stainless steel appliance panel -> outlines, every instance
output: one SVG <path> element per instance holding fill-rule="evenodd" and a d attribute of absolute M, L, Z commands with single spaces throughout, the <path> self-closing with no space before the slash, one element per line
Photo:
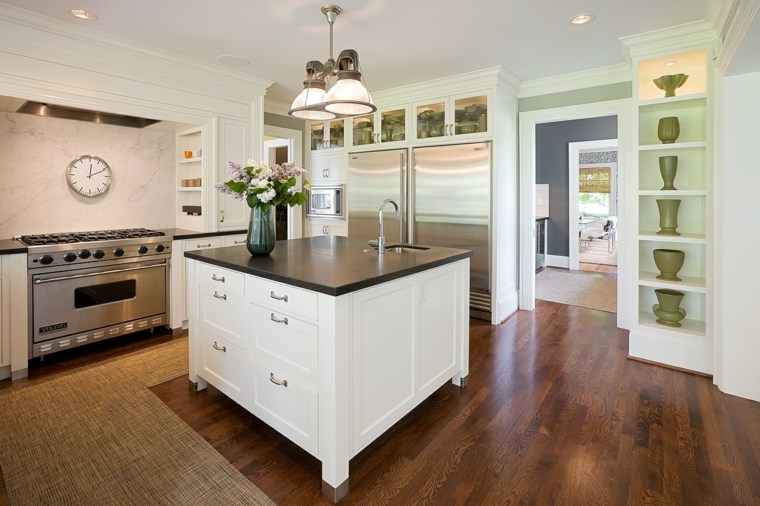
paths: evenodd
<path fill-rule="evenodd" d="M 349 154 L 348 214 L 349 236 L 370 240 L 378 238 L 378 209 L 384 199 L 390 198 L 396 201 L 402 210 L 397 218 L 389 207 L 384 214 L 384 234 L 387 244 L 407 241 L 402 225 L 406 218 L 405 204 L 406 194 L 406 172 L 408 152 L 405 148 L 393 150 L 355 153 Z"/>
<path fill-rule="evenodd" d="M 140 262 L 111 263 L 107 266 L 59 272 L 32 275 L 33 295 L 33 342 L 36 343 L 121 322 L 142 318 L 166 312 L 167 300 L 167 261 L 163 259 Z"/>
<path fill-rule="evenodd" d="M 489 143 L 467 144 L 416 148 L 412 150 L 413 190 L 413 214 L 410 218 L 413 224 L 410 242 L 428 245 L 469 249 L 474 252 L 471 262 L 471 289 L 490 292 L 490 250 L 489 246 L 491 167 Z"/>

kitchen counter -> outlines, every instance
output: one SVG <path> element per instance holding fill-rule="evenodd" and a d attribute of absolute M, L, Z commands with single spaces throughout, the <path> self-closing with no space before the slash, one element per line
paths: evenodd
<path fill-rule="evenodd" d="M 230 235 L 246 234 L 248 230 L 236 230 L 212 232 L 201 232 L 182 229 L 173 228 L 169 229 L 157 229 L 166 235 L 172 237 L 173 240 L 179 240 L 199 238 L 208 237 L 212 237 Z"/>
<path fill-rule="evenodd" d="M 0 239 L 0 255 L 20 253 L 27 253 L 27 247 L 20 242 L 14 239 Z"/>
<path fill-rule="evenodd" d="M 405 250 L 401 252 L 387 252 L 381 256 L 367 246 L 367 240 L 337 236 L 318 236 L 307 238 L 283 241 L 277 241 L 274 251 L 268 256 L 252 257 L 244 246 L 222 248 L 199 251 L 186 252 L 185 257 L 268 279 L 281 282 L 333 296 L 338 296 L 396 279 L 472 256 L 472 251 L 432 246 L 429 250 Z"/>
<path fill-rule="evenodd" d="M 322 462 L 322 493 L 335 502 L 348 493 L 349 461 L 445 383 L 463 386 L 469 371 L 469 308 L 470 250 L 432 247 L 426 250 L 387 251 L 383 256 L 368 248 L 366 240 L 334 236 L 322 236 L 278 242 L 269 256 L 252 257 L 244 246 L 233 246 L 185 253 L 187 263 L 190 358 L 189 377 L 199 391 L 210 384 Z"/>

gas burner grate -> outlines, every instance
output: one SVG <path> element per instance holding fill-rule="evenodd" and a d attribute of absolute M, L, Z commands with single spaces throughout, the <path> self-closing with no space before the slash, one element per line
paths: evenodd
<path fill-rule="evenodd" d="M 165 236 L 163 232 L 142 228 L 137 228 L 133 229 L 122 229 L 83 232 L 42 234 L 24 235 L 20 236 L 19 240 L 27 246 L 35 246 L 97 241 L 135 238 L 159 236 Z"/>

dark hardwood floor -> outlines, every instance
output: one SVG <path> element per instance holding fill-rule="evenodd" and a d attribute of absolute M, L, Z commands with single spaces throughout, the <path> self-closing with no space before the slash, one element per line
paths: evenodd
<path fill-rule="evenodd" d="M 760 403 L 722 394 L 708 378 L 627 359 L 627 332 L 616 328 L 614 314 L 537 300 L 536 312 L 519 312 L 497 327 L 478 320 L 471 320 L 471 372 L 464 390 L 447 384 L 350 462 L 350 493 L 340 504 L 616 504 L 674 504 L 697 505 L 760 504 Z M 331 504 L 321 495 L 319 462 L 212 388 L 198 394 L 190 391 L 187 376 L 153 387 L 153 392 L 279 505 Z"/>

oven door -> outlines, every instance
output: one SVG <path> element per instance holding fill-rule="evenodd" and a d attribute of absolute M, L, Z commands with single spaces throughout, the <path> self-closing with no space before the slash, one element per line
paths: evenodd
<path fill-rule="evenodd" d="M 37 343 L 72 334 L 167 312 L 167 263 L 165 259 L 140 262 L 131 262 L 86 269 L 32 275 L 33 319 L 33 342 Z"/>

